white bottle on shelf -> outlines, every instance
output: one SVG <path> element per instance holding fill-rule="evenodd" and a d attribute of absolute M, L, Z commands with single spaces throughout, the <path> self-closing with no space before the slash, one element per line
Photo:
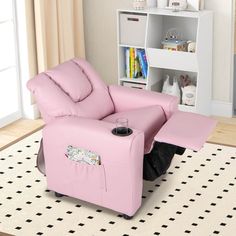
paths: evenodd
<path fill-rule="evenodd" d="M 157 0 L 146 0 L 147 9 L 148 8 L 156 8 L 157 6 Z"/>
<path fill-rule="evenodd" d="M 167 7 L 168 5 L 168 0 L 157 0 L 157 7 L 163 9 Z"/>

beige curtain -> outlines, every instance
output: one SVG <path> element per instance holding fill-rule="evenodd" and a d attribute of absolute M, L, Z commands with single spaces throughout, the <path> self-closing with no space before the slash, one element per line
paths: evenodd
<path fill-rule="evenodd" d="M 32 76 L 67 60 L 74 57 L 85 57 L 84 40 L 83 17 L 83 5 L 82 0 L 26 0 L 26 8 L 28 23 L 27 28 L 28 32 L 30 67 Z"/>

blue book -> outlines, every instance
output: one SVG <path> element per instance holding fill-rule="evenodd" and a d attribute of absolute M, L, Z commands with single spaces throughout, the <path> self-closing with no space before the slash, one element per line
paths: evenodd
<path fill-rule="evenodd" d="M 145 52 L 144 50 L 139 50 L 141 49 L 137 50 L 139 62 L 141 67 L 142 74 L 144 78 L 147 78 L 147 67 L 148 69 L 147 62 Z"/>
<path fill-rule="evenodd" d="M 147 74 L 148 68 L 147 60 L 145 50 L 141 50 L 142 57 L 144 62 L 144 66 L 145 74 L 146 75 L 145 78 L 147 78 Z"/>

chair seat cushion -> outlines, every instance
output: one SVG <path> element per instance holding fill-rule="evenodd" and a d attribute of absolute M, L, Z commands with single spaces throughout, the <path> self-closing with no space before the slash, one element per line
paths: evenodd
<path fill-rule="evenodd" d="M 145 138 L 145 143 L 144 152 L 145 154 L 150 152 L 151 150 L 154 137 L 166 121 L 165 115 L 163 109 L 159 106 L 150 106 L 142 108 L 127 111 L 115 113 L 104 118 L 103 120 L 109 122 L 110 122 L 115 124 L 117 119 L 120 118 L 124 118 L 128 119 L 128 126 L 131 128 L 139 130 L 144 132 Z"/>

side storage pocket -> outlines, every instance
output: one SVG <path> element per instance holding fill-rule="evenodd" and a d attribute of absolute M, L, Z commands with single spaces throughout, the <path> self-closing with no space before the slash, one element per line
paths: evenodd
<path fill-rule="evenodd" d="M 62 181 L 67 185 L 66 187 L 71 194 L 71 196 L 77 197 L 84 200 L 93 202 L 97 203 L 97 202 L 101 201 L 103 191 L 107 191 L 106 184 L 106 178 L 104 165 L 92 165 L 81 163 L 67 159 L 66 158 L 65 166 L 65 170 L 66 174 L 64 176 L 65 179 Z"/>

